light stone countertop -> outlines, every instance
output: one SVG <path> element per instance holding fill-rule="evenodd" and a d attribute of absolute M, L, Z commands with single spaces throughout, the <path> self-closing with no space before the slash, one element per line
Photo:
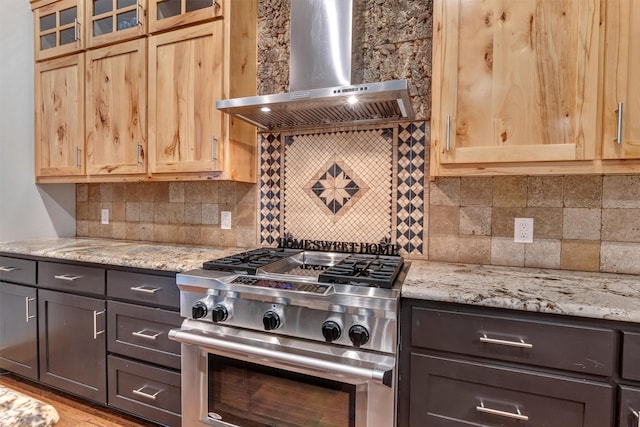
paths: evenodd
<path fill-rule="evenodd" d="M 602 273 L 575 272 L 571 271 L 445 263 L 413 260 L 401 291 L 402 297 L 519 310 L 634 322 L 640 323 L 640 276 Z M 81 262 L 177 272 L 200 268 L 203 262 L 241 252 L 248 248 L 231 248 L 162 244 L 158 243 L 89 238 L 63 238 L 59 239 L 10 242 L 0 242 L 0 253 L 26 255 Z"/>
<path fill-rule="evenodd" d="M 501 308 L 587 317 L 640 323 L 640 276 L 602 273 L 576 272 L 572 271 L 473 265 L 469 264 L 456 264 L 422 261 L 413 261 L 402 288 L 402 297 Z"/>
<path fill-rule="evenodd" d="M 203 262 L 248 250 L 244 248 L 230 248 L 163 244 L 148 242 L 84 238 L 62 238 L 61 239 L 6 242 L 0 242 L 0 253 L 27 255 L 81 262 L 177 272 L 181 272 L 202 267 Z"/>

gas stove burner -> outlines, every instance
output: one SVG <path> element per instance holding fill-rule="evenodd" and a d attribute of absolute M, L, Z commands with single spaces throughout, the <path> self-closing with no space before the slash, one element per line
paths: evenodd
<path fill-rule="evenodd" d="M 403 258 L 398 256 L 386 256 L 354 254 L 343 260 L 334 266 L 325 271 L 320 274 L 318 279 L 320 282 L 375 286 L 384 287 L 391 287 L 403 264 Z"/>
<path fill-rule="evenodd" d="M 213 270 L 237 272 L 241 272 L 251 274 L 256 274 L 259 268 L 276 262 L 282 259 L 301 252 L 299 250 L 264 248 L 260 248 L 214 260 L 208 261 L 203 264 L 203 269 L 208 270 Z"/>

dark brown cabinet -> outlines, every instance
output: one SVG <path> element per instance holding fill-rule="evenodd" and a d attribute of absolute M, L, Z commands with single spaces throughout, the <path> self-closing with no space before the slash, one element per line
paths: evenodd
<path fill-rule="evenodd" d="M 168 339 L 168 334 L 171 329 L 180 327 L 182 320 L 179 313 L 179 291 L 176 284 L 174 274 L 166 275 L 108 270 L 107 275 L 107 295 L 109 299 L 107 306 L 108 331 L 107 348 L 109 353 L 108 360 L 108 397 L 109 405 L 162 424 L 177 427 L 181 425 L 181 385 L 180 381 L 181 351 L 180 343 Z"/>
<path fill-rule="evenodd" d="M 107 404 L 106 357 L 106 305 L 104 300 L 42 289 L 38 291 L 40 381 L 47 384 L 102 404 Z"/>
<path fill-rule="evenodd" d="M 615 419 L 616 386 L 612 383 L 617 373 L 620 343 L 616 324 L 604 322 L 595 324 L 561 316 L 547 316 L 521 312 L 405 299 L 401 305 L 401 344 L 399 370 L 398 427 L 453 427 L 471 425 L 490 427 L 554 426 L 561 427 L 612 427 Z"/>
<path fill-rule="evenodd" d="M 32 379 L 38 379 L 37 326 L 37 315 L 36 262 L 17 258 L 0 256 L 0 369 L 5 369 Z"/>

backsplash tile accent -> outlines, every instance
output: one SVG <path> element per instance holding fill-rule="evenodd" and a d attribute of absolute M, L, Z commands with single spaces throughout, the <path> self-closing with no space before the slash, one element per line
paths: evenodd
<path fill-rule="evenodd" d="M 426 174 L 425 168 L 429 161 L 427 141 L 426 123 L 399 124 L 397 155 L 397 172 L 396 235 L 396 240 L 403 252 L 409 255 L 422 255 L 425 251 L 425 216 L 426 212 L 425 205 L 425 194 L 428 190 L 424 182 Z"/>
<path fill-rule="evenodd" d="M 282 143 L 280 134 L 264 134 L 260 136 L 261 142 L 260 187 L 260 217 L 259 221 L 260 231 L 260 243 L 267 246 L 274 246 L 278 237 L 281 235 L 281 218 L 282 182 L 281 175 Z"/>
<path fill-rule="evenodd" d="M 377 242 L 383 240 L 398 244 L 403 255 L 424 257 L 425 246 L 425 202 L 428 192 L 424 182 L 428 163 L 427 127 L 425 121 L 384 128 L 366 129 L 295 135 L 267 134 L 262 136 L 260 214 L 260 244 L 271 247 L 278 237 L 286 233 L 300 239 Z"/>

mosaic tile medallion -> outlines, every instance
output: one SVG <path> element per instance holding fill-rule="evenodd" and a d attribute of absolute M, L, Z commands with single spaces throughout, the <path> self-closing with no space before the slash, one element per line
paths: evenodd
<path fill-rule="evenodd" d="M 385 130 L 376 129 L 346 132 L 335 132 L 293 136 L 286 139 L 284 151 L 284 216 L 284 231 L 299 239 L 375 242 L 391 238 L 391 220 L 393 183 L 392 171 L 393 140 Z"/>

